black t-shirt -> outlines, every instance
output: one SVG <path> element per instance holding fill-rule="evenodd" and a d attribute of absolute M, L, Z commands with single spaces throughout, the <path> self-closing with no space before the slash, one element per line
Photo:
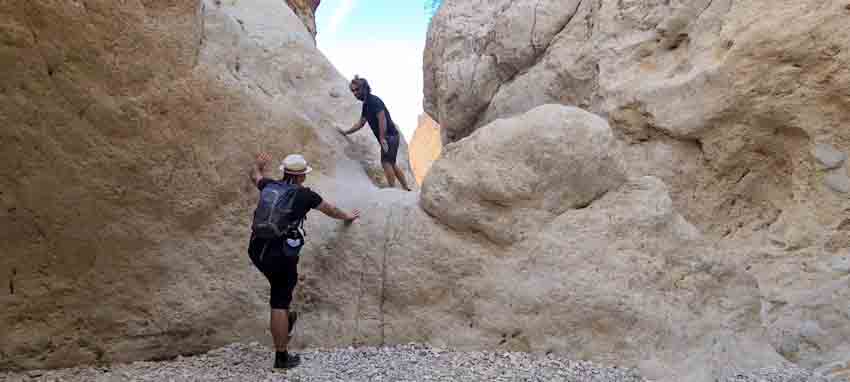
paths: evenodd
<path fill-rule="evenodd" d="M 321 196 L 307 187 L 299 187 L 295 195 L 295 199 L 293 205 L 293 215 L 299 219 L 303 219 L 309 211 L 311 209 L 315 209 L 321 204 L 323 200 Z M 261 192 L 266 185 L 276 180 L 268 178 L 263 178 L 258 182 L 257 187 Z"/>
<path fill-rule="evenodd" d="M 386 129 L 386 136 L 397 136 L 398 132 L 389 112 L 381 99 L 375 95 L 369 94 L 363 102 L 361 117 L 367 121 L 376 138 L 380 139 L 380 132 L 378 116 L 379 112 L 384 111 L 387 120 Z"/>

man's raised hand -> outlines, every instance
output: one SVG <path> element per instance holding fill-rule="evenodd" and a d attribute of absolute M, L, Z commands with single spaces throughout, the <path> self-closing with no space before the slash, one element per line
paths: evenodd
<path fill-rule="evenodd" d="M 272 160 L 271 155 L 267 153 L 259 153 L 256 158 L 256 162 L 257 166 L 261 169 L 264 169 L 267 164 Z"/>
<path fill-rule="evenodd" d="M 255 185 L 259 185 L 260 180 L 265 176 L 265 168 L 267 164 L 271 161 L 271 156 L 267 153 L 261 153 L 256 156 L 255 162 L 250 171 L 249 176 L 252 181 Z"/>

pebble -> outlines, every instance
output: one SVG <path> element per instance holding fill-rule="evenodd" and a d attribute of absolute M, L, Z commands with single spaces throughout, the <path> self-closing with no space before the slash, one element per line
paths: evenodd
<path fill-rule="evenodd" d="M 813 156 L 827 169 L 834 169 L 840 167 L 847 159 L 847 154 L 836 149 L 830 145 L 826 144 L 817 144 L 812 152 Z"/>
<path fill-rule="evenodd" d="M 850 193 L 850 178 L 845 174 L 841 172 L 835 172 L 827 175 L 825 179 L 825 184 L 831 189 L 836 192 L 843 193 L 843 194 Z"/>
<path fill-rule="evenodd" d="M 850 273 L 850 255 L 847 255 L 834 258 L 830 261 L 830 268 L 835 271 L 840 272 L 846 273 Z"/>

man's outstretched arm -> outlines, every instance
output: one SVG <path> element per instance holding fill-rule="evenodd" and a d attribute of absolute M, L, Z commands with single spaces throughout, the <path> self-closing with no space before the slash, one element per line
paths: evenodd
<path fill-rule="evenodd" d="M 254 163 L 250 171 L 249 176 L 254 184 L 259 186 L 259 181 L 265 177 L 265 172 L 267 165 L 271 160 L 271 156 L 265 152 L 258 154 Z"/>
<path fill-rule="evenodd" d="M 361 117 L 353 126 L 351 129 L 347 130 L 341 130 L 342 134 L 347 135 L 351 134 L 355 132 L 364 127 L 364 126 L 366 122 L 365 118 Z"/>
<path fill-rule="evenodd" d="M 359 218 L 361 212 L 357 209 L 355 209 L 350 213 L 345 212 L 332 204 L 326 201 L 322 201 L 320 205 L 316 208 L 320 211 L 326 215 L 333 218 L 350 222 L 358 218 Z"/>

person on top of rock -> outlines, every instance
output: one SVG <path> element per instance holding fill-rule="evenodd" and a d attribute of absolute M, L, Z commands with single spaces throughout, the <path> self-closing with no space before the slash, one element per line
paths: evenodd
<path fill-rule="evenodd" d="M 310 209 L 317 209 L 330 217 L 350 222 L 356 220 L 360 215 L 360 211 L 356 209 L 350 212 L 346 212 L 336 207 L 309 188 L 301 186 L 312 169 L 301 155 L 293 154 L 286 157 L 280 167 L 284 177 L 279 180 L 274 180 L 266 176 L 266 168 L 271 159 L 267 153 L 258 154 L 250 174 L 251 180 L 261 192 L 258 206 L 254 213 L 251 236 L 248 251 L 250 260 L 268 280 L 271 286 L 270 301 L 271 310 L 270 329 L 276 350 L 274 368 L 291 368 L 300 364 L 300 357 L 287 351 L 290 336 L 297 319 L 297 313 L 289 310 L 293 292 L 298 280 L 297 266 L 299 259 L 299 253 L 304 243 L 303 222 Z"/>
<path fill-rule="evenodd" d="M 341 130 L 342 134 L 347 135 L 351 134 L 362 128 L 367 122 L 381 146 L 381 163 L 389 186 L 394 188 L 397 177 L 402 187 L 407 191 L 411 190 L 407 183 L 404 173 L 395 163 L 400 142 L 400 134 L 392 119 L 389 111 L 381 99 L 373 94 L 367 80 L 356 75 L 350 84 L 350 89 L 354 96 L 363 103 L 360 119 L 348 130 Z"/>

